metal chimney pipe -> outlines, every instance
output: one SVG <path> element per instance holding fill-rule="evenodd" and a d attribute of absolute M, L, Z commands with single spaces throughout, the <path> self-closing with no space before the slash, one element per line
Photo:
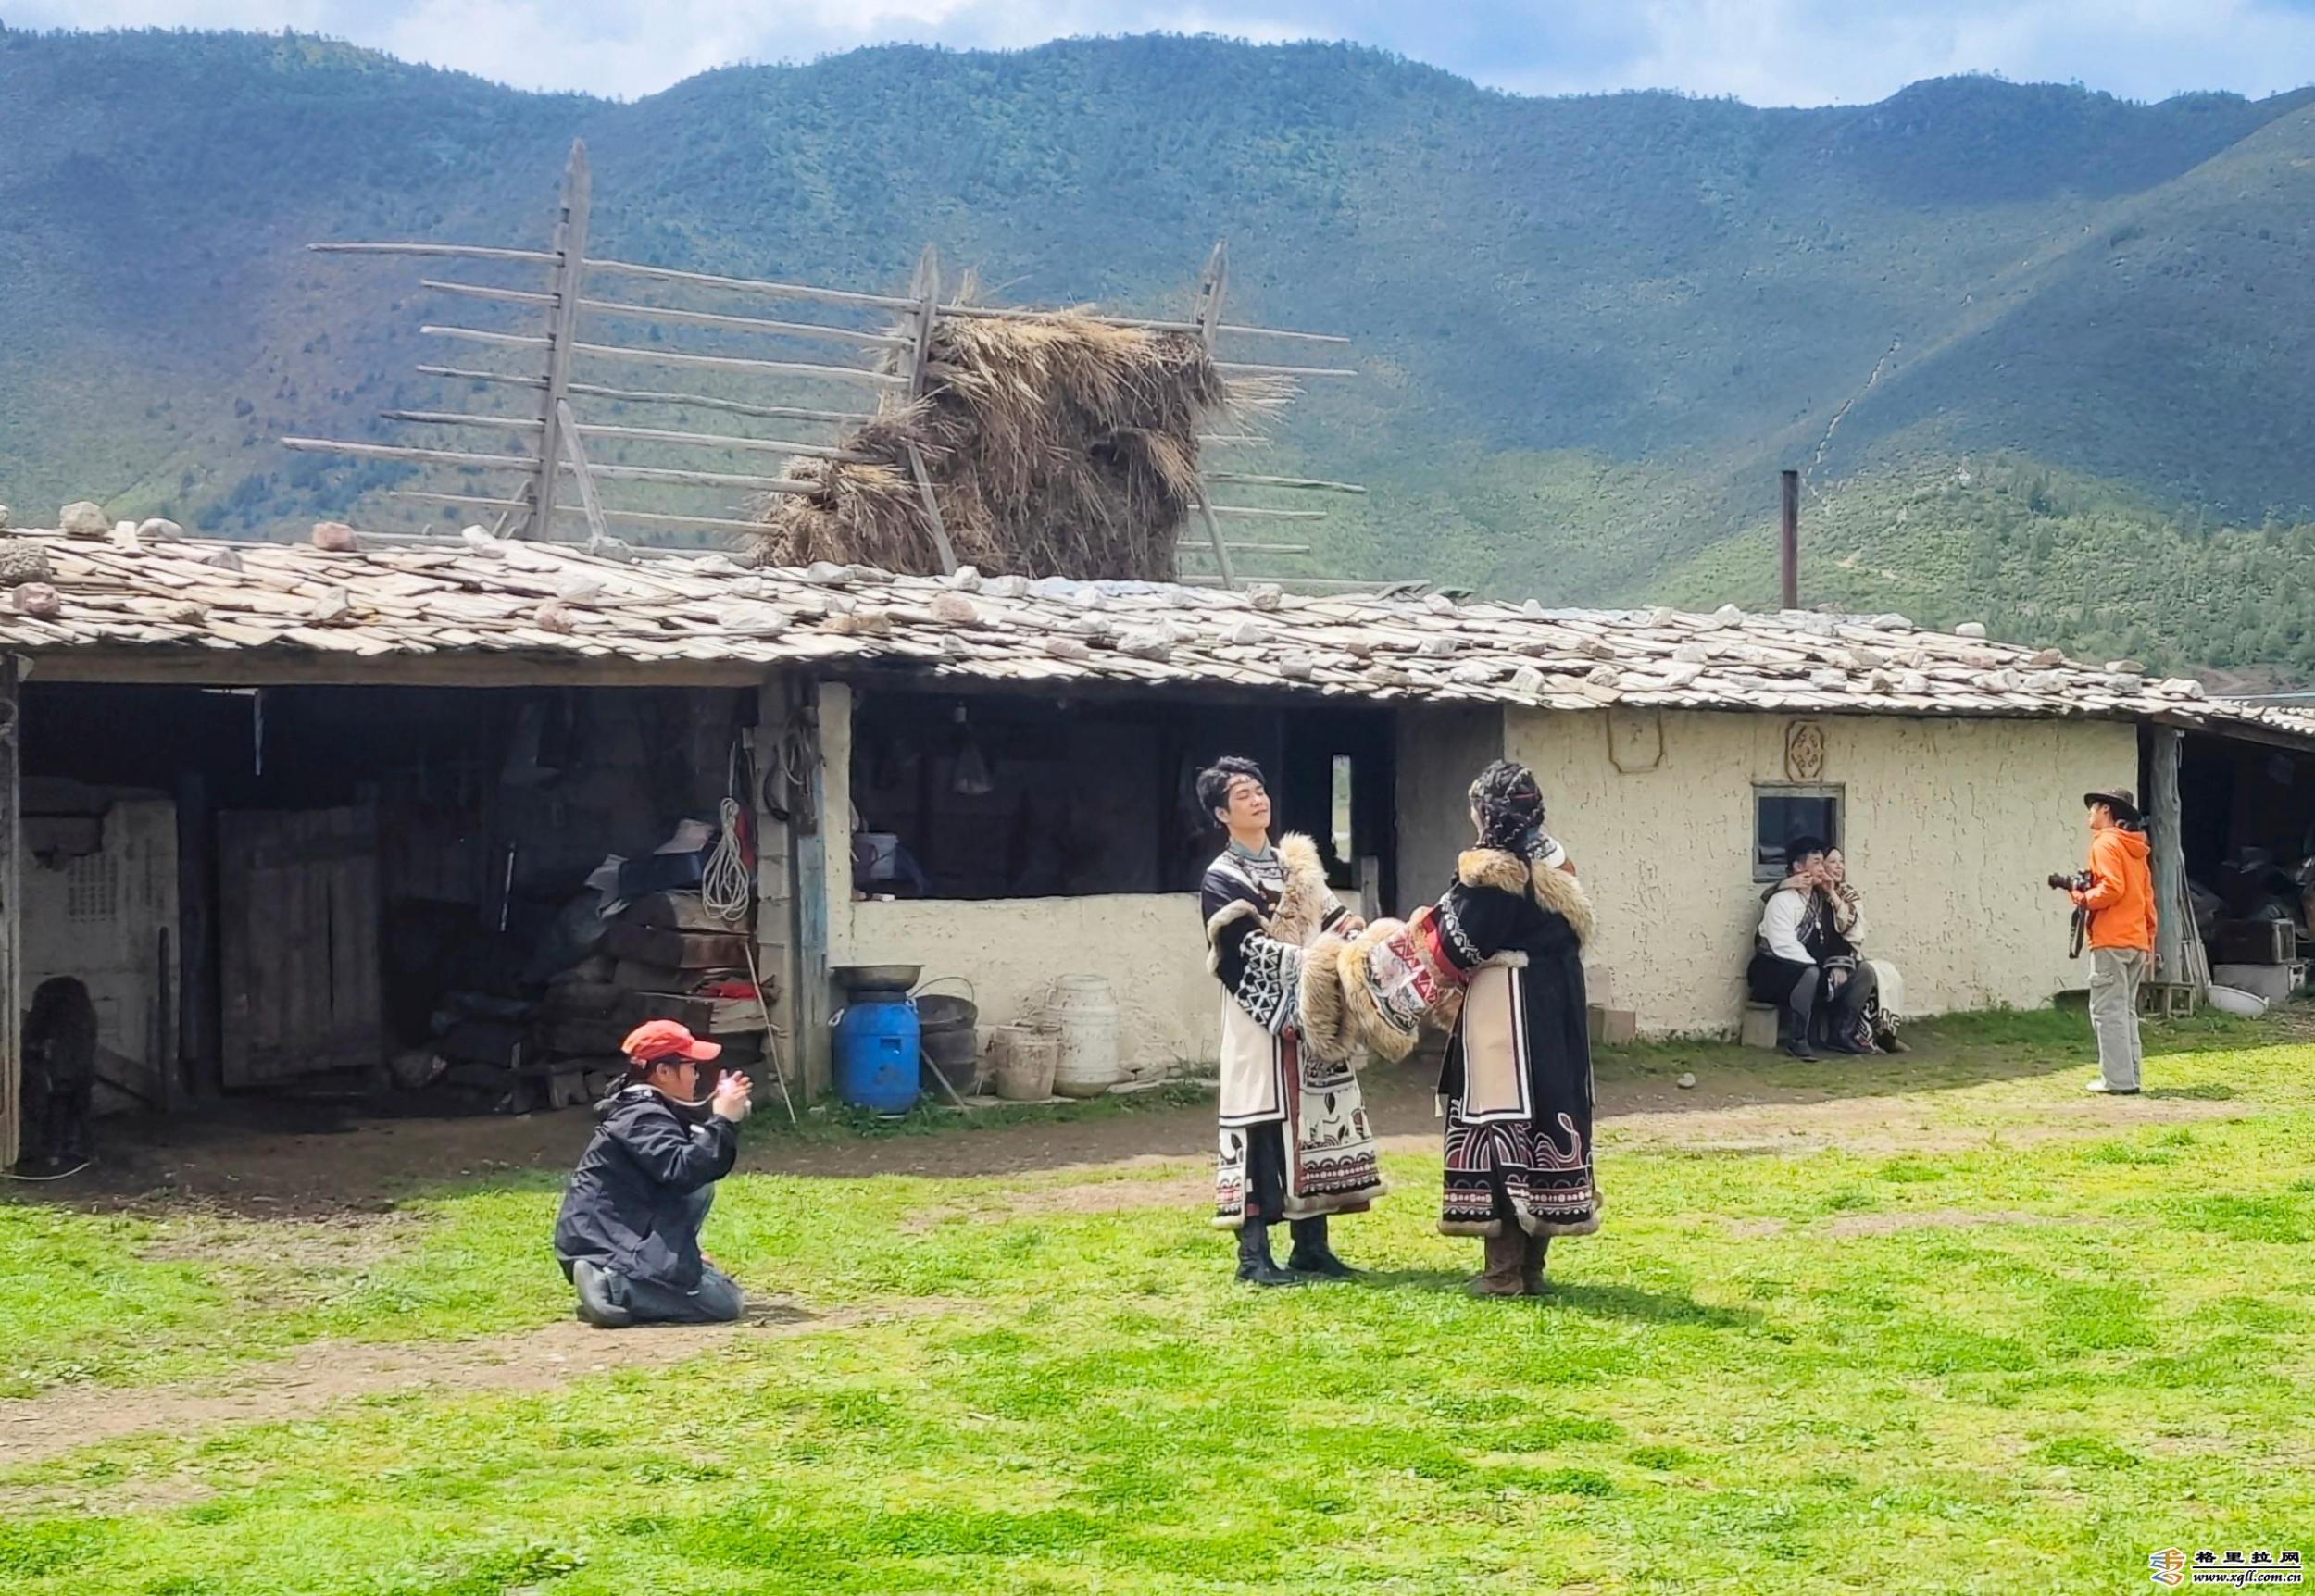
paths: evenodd
<path fill-rule="evenodd" d="M 1785 469 L 1781 472 L 1781 594 L 1783 608 L 1798 609 L 1798 530 L 1799 479 L 1797 469 Z"/>

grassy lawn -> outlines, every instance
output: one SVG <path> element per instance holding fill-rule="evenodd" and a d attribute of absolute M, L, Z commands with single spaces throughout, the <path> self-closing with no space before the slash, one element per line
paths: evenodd
<path fill-rule="evenodd" d="M 2084 1105 L 2080 1016 L 1957 1021 L 1872 1093 L 1896 1116 L 1844 1142 L 1832 1103 L 1794 1103 L 1795 1153 L 1666 1137 L 1658 1113 L 1605 1126 L 1606 1230 L 1555 1250 L 1556 1293 L 1537 1303 L 1471 1301 L 1458 1291 L 1478 1248 L 1435 1236 L 1436 1153 L 1393 1155 L 1394 1197 L 1336 1233 L 1366 1281 L 1259 1293 L 1229 1283 L 1226 1247 L 1165 1168 L 946 1179 L 739 1175 L 721 1189 L 707 1243 L 752 1289 L 792 1293 L 812 1311 L 892 1307 L 802 1333 L 742 1333 L 671 1369 L 582 1373 L 545 1392 L 377 1394 L 296 1417 L 112 1440 L 0 1471 L 0 1590 L 30 1593 L 357 1592 L 371 1596 L 798 1591 L 1657 1590 L 2086 1591 L 2144 1590 L 2155 1549 L 2315 1548 L 2315 1049 L 2278 1029 L 2206 1023 L 2172 1031 L 2141 1103 Z M 394 1216 L 358 1226 L 0 1207 L 0 1396 L 124 1403 L 251 1369 L 292 1346 L 506 1336 L 568 1319 L 565 1291 L 543 1247 L 557 1182 L 528 1176 L 413 1194 Z M 1603 1066 L 1606 1091 L 1656 1090 L 1683 1068 L 1772 1089 L 1853 1090 L 1857 1069 L 1789 1070 L 1711 1048 L 1644 1048 Z M 783 1137 L 768 1131 L 748 1156 L 774 1163 Z"/>

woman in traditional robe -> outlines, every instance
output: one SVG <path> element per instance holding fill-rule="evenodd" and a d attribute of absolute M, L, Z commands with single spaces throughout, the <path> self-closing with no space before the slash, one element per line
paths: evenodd
<path fill-rule="evenodd" d="M 1853 1040 L 1858 1046 L 1895 1054 L 1911 1051 L 1897 1034 L 1903 991 L 1900 973 L 1886 960 L 1868 958 L 1863 950 L 1868 927 L 1860 892 L 1847 879 L 1843 851 L 1836 847 L 1827 849 L 1824 859 L 1826 911 L 1822 934 L 1828 960 L 1846 959 L 1852 971 L 1860 966 L 1872 974 L 1871 987 L 1858 1012 L 1858 1032 Z"/>
<path fill-rule="evenodd" d="M 1471 1289 L 1487 1295 L 1540 1295 L 1550 1239 L 1595 1232 L 1601 1203 L 1593 1174 L 1594 1088 L 1581 951 L 1594 929 L 1593 909 L 1563 851 L 1544 832 L 1545 803 L 1534 775 L 1524 766 L 1498 760 L 1470 789 L 1478 845 L 1458 858 L 1456 882 L 1418 924 L 1450 977 L 1465 986 L 1438 1086 L 1446 1112 L 1442 1234 L 1483 1237 L 1485 1266 Z"/>
<path fill-rule="evenodd" d="M 1330 1249 L 1328 1216 L 1364 1211 L 1384 1190 L 1375 1141 L 1352 1066 L 1336 964 L 1345 936 L 1363 928 L 1329 890 L 1315 845 L 1306 837 L 1289 835 L 1270 845 L 1270 805 L 1260 771 L 1251 761 L 1232 756 L 1199 775 L 1199 801 L 1231 834 L 1230 844 L 1209 867 L 1201 887 L 1210 966 L 1224 989 L 1220 1065 L 1220 1138 L 1215 1226 L 1239 1232 L 1238 1279 L 1259 1285 L 1289 1284 L 1307 1275 L 1343 1278 L 1354 1273 Z M 1294 1244 L 1284 1271 L 1273 1263 L 1268 1231 L 1280 1218 L 1288 1221 Z"/>

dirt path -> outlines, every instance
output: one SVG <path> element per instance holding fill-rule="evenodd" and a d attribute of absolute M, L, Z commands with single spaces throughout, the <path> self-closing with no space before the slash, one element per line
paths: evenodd
<path fill-rule="evenodd" d="M 181 1435 L 230 1424 L 278 1422 L 309 1417 L 340 1402 L 410 1390 L 454 1395 L 544 1390 L 589 1375 L 772 1340 L 914 1316 L 977 1311 L 972 1304 L 939 1299 L 913 1299 L 816 1314 L 783 1300 L 756 1303 L 740 1323 L 703 1327 L 656 1327 L 619 1332 L 600 1331 L 573 1319 L 485 1340 L 420 1345 L 331 1341 L 312 1343 L 283 1358 L 248 1366 L 209 1386 L 154 1386 L 131 1390 L 67 1387 L 30 1398 L 0 1401 L 0 1426 L 8 1464 L 32 1464 L 94 1443 L 158 1431 Z"/>
<path fill-rule="evenodd" d="M 351 1118 L 323 1108 L 275 1104 L 263 1119 L 198 1120 L 139 1127 L 134 1137 L 111 1136 L 101 1165 L 63 1183 L 5 1190 L 6 1197 L 97 1209 L 176 1210 L 194 1203 L 256 1218 L 318 1218 L 384 1212 L 407 1191 L 519 1170 L 566 1171 L 593 1127 L 585 1111 L 450 1120 Z M 1671 1147 L 1699 1150 L 1807 1152 L 1835 1147 L 1864 1153 L 1951 1150 L 1985 1141 L 1990 1129 L 1951 1115 L 1951 1093 L 1982 1082 L 1936 1083 L 1894 1062 L 1846 1090 L 1789 1086 L 1751 1071 L 1706 1070 L 1694 1089 L 1681 1091 L 1661 1074 L 1601 1081 L 1598 1115 L 1603 1149 Z M 776 1134 L 752 1139 L 743 1154 L 743 1171 L 824 1178 L 898 1175 L 946 1178 L 1123 1169 L 1143 1163 L 1209 1159 L 1215 1138 L 1210 1104 L 1150 1108 L 1073 1120 L 1033 1121 L 921 1135 L 802 1141 Z M 2097 1100 L 2072 1091 L 2080 1066 L 2058 1077 L 2068 1091 L 2000 1133 L 2012 1144 L 2243 1112 L 2244 1104 L 2151 1093 L 2138 1100 Z M 1367 1099 L 1390 1152 L 1435 1151 L 1438 1135 L 1427 1070 L 1403 1066 L 1368 1071 Z"/>

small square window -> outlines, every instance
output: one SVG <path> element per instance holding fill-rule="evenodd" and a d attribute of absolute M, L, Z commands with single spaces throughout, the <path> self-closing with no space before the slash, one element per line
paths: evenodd
<path fill-rule="evenodd" d="M 1800 838 L 1814 837 L 1828 846 L 1843 846 L 1841 825 L 1842 793 L 1836 787 L 1756 787 L 1756 833 L 1753 876 L 1758 883 L 1781 880 L 1788 869 L 1788 844 Z"/>

